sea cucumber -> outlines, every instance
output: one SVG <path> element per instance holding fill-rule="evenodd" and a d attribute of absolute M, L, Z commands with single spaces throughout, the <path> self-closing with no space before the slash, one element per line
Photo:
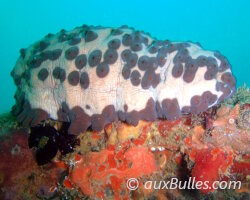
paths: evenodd
<path fill-rule="evenodd" d="M 133 125 L 137 124 L 139 120 L 153 121 L 157 119 L 167 119 L 172 120 L 180 118 L 183 114 L 190 113 L 197 114 L 231 96 L 235 90 L 236 81 L 231 71 L 231 67 L 227 59 L 218 52 L 204 50 L 199 44 L 188 42 L 176 42 L 157 40 L 146 33 L 123 26 L 119 28 L 108 28 L 83 25 L 71 31 L 62 30 L 56 34 L 49 34 L 39 41 L 25 49 L 20 50 L 21 54 L 11 74 L 17 87 L 15 96 L 16 102 L 11 111 L 23 125 L 28 127 L 38 125 L 42 120 L 50 119 L 70 123 L 69 133 L 78 134 L 89 128 L 99 131 L 108 123 L 120 120 Z"/>

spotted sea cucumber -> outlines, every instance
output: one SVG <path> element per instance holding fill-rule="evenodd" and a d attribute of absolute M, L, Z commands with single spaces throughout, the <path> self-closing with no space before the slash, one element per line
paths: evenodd
<path fill-rule="evenodd" d="M 49 34 L 39 41 L 25 49 L 20 50 L 21 54 L 11 74 L 14 79 L 17 89 L 15 96 L 16 102 L 11 111 L 24 126 L 34 126 L 46 119 L 51 119 L 71 123 L 68 133 L 77 134 L 89 128 L 99 131 L 108 123 L 120 120 L 135 125 L 141 120 L 153 121 L 157 119 L 167 119 L 171 120 L 179 118 L 186 113 L 199 113 L 231 96 L 235 90 L 236 81 L 231 71 L 231 67 L 227 59 L 218 52 L 204 50 L 199 44 L 188 42 L 176 42 L 157 40 L 146 33 L 123 26 L 119 28 L 108 28 L 83 25 L 71 31 L 62 30 L 56 34 Z"/>

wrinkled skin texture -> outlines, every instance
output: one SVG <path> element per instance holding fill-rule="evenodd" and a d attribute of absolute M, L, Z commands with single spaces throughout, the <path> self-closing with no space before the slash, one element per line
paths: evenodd
<path fill-rule="evenodd" d="M 94 27 L 85 25 L 70 31 L 63 30 L 55 35 L 49 34 L 39 41 L 27 48 L 21 50 L 21 55 L 11 73 L 18 88 L 15 96 L 16 104 L 13 108 L 13 112 L 24 126 L 33 126 L 46 119 L 71 122 L 69 132 L 76 135 L 90 127 L 94 130 L 101 131 L 107 123 L 120 120 L 136 126 L 139 120 L 154 121 L 158 119 L 168 119 L 172 120 L 180 118 L 184 112 L 197 114 L 220 102 L 232 95 L 235 89 L 235 79 L 231 72 L 231 67 L 226 58 L 217 52 L 213 52 L 202 49 L 199 45 L 189 42 L 182 43 L 158 40 L 145 33 L 127 27 L 115 28 Z"/>

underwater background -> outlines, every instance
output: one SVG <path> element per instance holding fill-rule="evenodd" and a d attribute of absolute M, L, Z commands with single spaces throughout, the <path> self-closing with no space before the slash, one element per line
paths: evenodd
<path fill-rule="evenodd" d="M 199 42 L 203 48 L 211 50 L 218 50 L 227 57 L 233 68 L 233 73 L 236 77 L 238 86 L 245 84 L 249 87 L 250 83 L 249 73 L 250 71 L 250 0 L 245 0 L 233 1 L 235 0 L 183 1 L 156 0 L 154 1 L 138 1 L 128 0 L 124 1 L 112 0 L 99 1 L 81 0 L 70 1 L 62 0 L 48 1 L 50 0 L 37 1 L 25 0 L 21 1 L 15 0 L 10 1 L 6 0 L 0 0 L 0 55 L 1 59 L 0 98 L 0 113 L 9 111 L 14 103 L 14 94 L 16 89 L 10 73 L 16 62 L 19 56 L 19 49 L 27 47 L 49 33 L 55 33 L 63 29 L 70 30 L 77 26 L 84 24 L 91 25 L 100 25 L 110 27 L 120 26 L 126 24 L 133 27 L 138 30 L 143 30 L 150 33 L 154 37 L 161 39 L 168 39 L 172 41 L 188 41 Z"/>

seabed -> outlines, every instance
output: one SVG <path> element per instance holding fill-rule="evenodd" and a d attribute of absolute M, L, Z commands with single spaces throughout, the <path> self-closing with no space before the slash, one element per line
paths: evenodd
<path fill-rule="evenodd" d="M 234 95 L 229 99 L 197 116 L 189 115 L 175 121 L 161 120 L 153 122 L 140 121 L 136 127 L 120 122 L 109 124 L 102 131 L 98 132 L 89 130 L 77 136 L 68 136 L 67 131 L 68 125 L 49 120 L 38 126 L 28 130 L 23 128 L 10 113 L 0 115 L 0 199 L 23 199 L 27 200 L 44 199 L 158 199 L 250 199 L 250 89 L 245 85 L 238 88 Z M 186 181 L 191 177 L 198 181 L 224 181 L 228 182 L 234 180 L 241 181 L 241 187 L 236 189 L 221 189 L 217 190 L 209 189 L 154 189 L 148 190 L 143 187 L 143 183 L 150 181 L 167 181 L 174 177 L 181 181 Z M 127 185 L 128 178 L 135 178 L 141 183 L 136 190 L 128 190 Z"/>

